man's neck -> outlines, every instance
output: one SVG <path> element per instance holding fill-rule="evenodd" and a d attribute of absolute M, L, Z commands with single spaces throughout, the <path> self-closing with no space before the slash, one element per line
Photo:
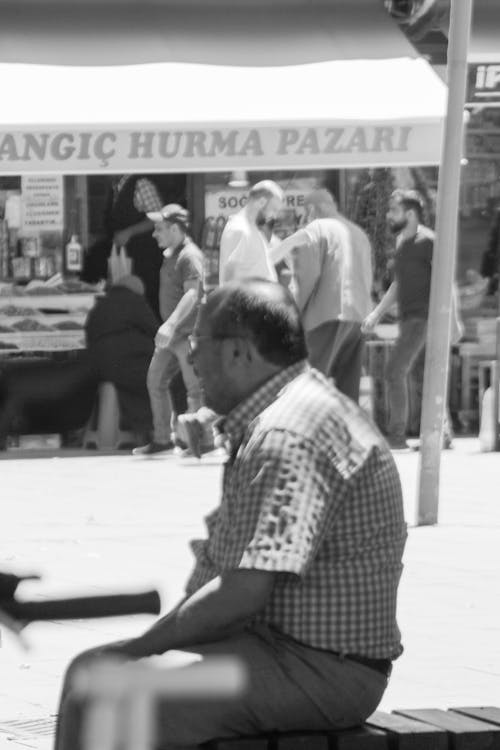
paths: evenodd
<path fill-rule="evenodd" d="M 164 257 L 171 257 L 181 249 L 184 245 L 186 241 L 186 236 L 176 244 L 167 247 L 162 250 Z"/>
<path fill-rule="evenodd" d="M 419 224 L 409 224 L 401 231 L 400 236 L 401 241 L 413 239 L 416 235 L 418 230 Z"/>
<path fill-rule="evenodd" d="M 249 202 L 242 210 L 246 218 L 250 224 L 256 224 L 256 222 L 258 211 L 257 207 L 253 203 Z"/>

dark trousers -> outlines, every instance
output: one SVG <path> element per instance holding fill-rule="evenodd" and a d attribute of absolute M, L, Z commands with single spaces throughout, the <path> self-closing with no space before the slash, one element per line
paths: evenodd
<path fill-rule="evenodd" d="M 426 319 L 410 319 L 399 322 L 399 334 L 388 361 L 385 374 L 388 387 L 389 413 L 389 418 L 387 431 L 389 436 L 393 438 L 405 438 L 409 411 L 408 378 L 418 360 L 423 364 L 423 355 L 426 337 L 427 323 Z M 417 375 L 422 375 L 422 368 L 419 368 Z"/>
<path fill-rule="evenodd" d="M 385 374 L 388 388 L 389 416 L 387 431 L 388 436 L 393 439 L 400 439 L 405 437 L 408 427 L 411 434 L 419 434 L 420 428 L 420 418 L 425 362 L 425 348 L 427 329 L 427 320 L 415 318 L 399 322 L 399 334 L 388 361 Z M 447 437 L 451 437 L 451 419 L 446 408 L 444 422 L 444 433 Z"/>
<path fill-rule="evenodd" d="M 333 378 L 338 389 L 353 400 L 358 403 L 364 347 L 364 339 L 359 322 L 334 320 L 326 322 L 306 333 L 306 340 L 310 364 L 328 377 Z"/>

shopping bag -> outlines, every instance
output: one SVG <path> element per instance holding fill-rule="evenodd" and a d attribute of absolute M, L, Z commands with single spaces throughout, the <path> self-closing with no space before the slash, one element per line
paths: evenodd
<path fill-rule="evenodd" d="M 115 283 L 124 276 L 132 274 L 132 259 L 127 256 L 125 246 L 118 249 L 114 243 L 108 261 L 108 277 L 111 283 Z"/>

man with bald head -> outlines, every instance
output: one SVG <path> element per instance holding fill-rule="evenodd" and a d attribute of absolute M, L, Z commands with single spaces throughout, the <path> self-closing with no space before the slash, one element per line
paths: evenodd
<path fill-rule="evenodd" d="M 282 205 L 284 195 L 280 186 L 272 180 L 264 180 L 257 183 L 250 188 L 247 204 L 237 213 L 230 217 L 221 235 L 219 262 L 219 283 L 257 277 L 273 281 L 277 281 L 277 274 L 269 258 L 270 245 L 260 228 L 266 222 L 276 218 Z"/>
<path fill-rule="evenodd" d="M 227 653 L 244 664 L 248 685 L 236 701 L 159 703 L 156 745 L 162 748 L 192 748 L 214 738 L 293 730 L 323 730 L 358 725 L 376 709 L 387 684 L 392 662 L 402 651 L 395 613 L 402 555 L 406 536 L 399 477 L 388 446 L 359 407 L 333 387 L 330 381 L 307 364 L 305 342 L 297 309 L 285 288 L 262 279 L 224 285 L 210 295 L 201 307 L 190 343 L 190 355 L 209 407 L 223 416 L 228 455 L 224 470 L 221 503 L 207 518 L 207 539 L 191 542 L 196 561 L 182 601 L 141 636 L 88 652 L 74 661 L 67 677 L 60 713 L 57 750 L 78 748 L 78 711 L 69 677 L 79 663 L 107 655 L 131 660 L 157 655 L 155 663 L 167 663 L 169 649 L 194 652 L 203 658 Z"/>
<path fill-rule="evenodd" d="M 362 229 L 341 214 L 333 197 L 326 189 L 317 189 L 305 197 L 306 225 L 271 250 L 271 259 L 274 264 L 288 257 L 292 259 L 293 273 L 292 284 L 306 334 L 310 363 L 326 375 L 333 378 L 338 388 L 352 399 L 358 402 L 364 343 L 361 324 L 371 310 L 372 263 L 370 241 Z"/>

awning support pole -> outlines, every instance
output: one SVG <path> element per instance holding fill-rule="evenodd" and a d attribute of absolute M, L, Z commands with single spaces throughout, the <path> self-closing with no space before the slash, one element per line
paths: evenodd
<path fill-rule="evenodd" d="M 456 249 L 460 182 L 460 164 L 462 155 L 468 43 L 470 32 L 473 0 L 451 0 L 450 26 L 448 40 L 448 102 L 438 186 L 436 234 L 434 251 L 426 348 L 426 357 L 422 406 L 421 448 L 418 481 L 417 525 L 432 525 L 438 522 L 440 460 L 442 429 L 447 399 L 452 297 Z"/>

